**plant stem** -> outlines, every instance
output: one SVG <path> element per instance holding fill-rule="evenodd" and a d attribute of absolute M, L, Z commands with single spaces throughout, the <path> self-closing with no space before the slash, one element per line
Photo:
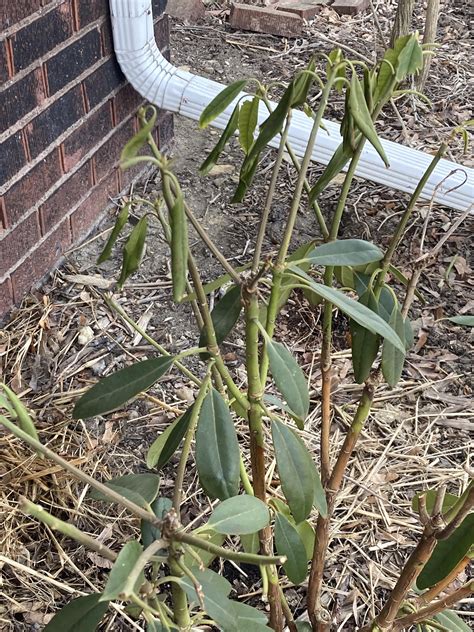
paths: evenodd
<path fill-rule="evenodd" d="M 269 565 L 282 564 L 286 561 L 286 557 L 267 555 L 261 555 L 235 551 L 218 546 L 209 541 L 200 538 L 184 532 L 185 531 L 177 530 L 172 535 L 173 540 L 198 548 L 219 557 L 241 563 L 253 564 L 258 566 L 263 565 Z"/>
<path fill-rule="evenodd" d="M 70 538 L 75 540 L 87 548 L 96 552 L 105 558 L 111 561 L 115 561 L 117 554 L 102 543 L 83 532 L 73 525 L 57 518 L 48 513 L 42 506 L 33 503 L 22 497 L 20 500 L 19 507 L 22 512 L 31 516 L 55 530 Z"/>
<path fill-rule="evenodd" d="M 135 586 L 144 568 L 152 559 L 157 552 L 167 547 L 168 543 L 163 540 L 159 539 L 153 541 L 139 556 L 135 564 L 128 575 L 126 582 L 122 591 L 124 595 L 132 595 L 135 591 Z"/>
<path fill-rule="evenodd" d="M 417 604 L 422 605 L 426 605 L 433 601 L 437 597 L 457 579 L 457 578 L 471 562 L 471 560 L 467 555 L 466 557 L 462 558 L 447 576 L 421 595 L 417 600 Z"/>
<path fill-rule="evenodd" d="M 175 623 L 184 630 L 188 630 L 190 626 L 191 622 L 189 611 L 188 603 L 185 591 L 175 582 L 171 583 L 173 614 Z M 181 578 L 184 574 L 176 560 L 170 556 L 169 563 L 169 567 L 171 574 Z"/>
<path fill-rule="evenodd" d="M 428 620 L 435 615 L 444 610 L 451 607 L 474 592 L 474 581 L 470 581 L 448 595 L 430 604 L 424 608 L 399 619 L 395 619 L 393 626 L 390 628 L 391 632 L 400 632 L 419 622 Z"/>
<path fill-rule="evenodd" d="M 113 501 L 123 506 L 140 518 L 161 529 L 164 521 L 158 519 L 154 514 L 147 511 L 105 485 L 97 481 L 77 468 L 35 439 L 4 417 L 0 415 L 0 424 L 4 425 L 13 435 L 27 443 L 30 448 L 50 459 L 72 474 L 84 483 L 89 485 L 109 498 Z"/>
<path fill-rule="evenodd" d="M 277 155 L 272 171 L 271 179 L 267 191 L 266 199 L 259 226 L 256 241 L 253 259 L 252 270 L 253 276 L 257 273 L 260 262 L 261 255 L 264 238 L 273 200 L 279 173 L 283 159 L 285 147 L 287 141 L 291 119 L 291 111 L 288 115 L 283 133 L 281 137 Z"/>
<path fill-rule="evenodd" d="M 194 403 L 189 424 L 181 453 L 176 475 L 173 498 L 173 506 L 178 516 L 180 516 L 180 508 L 183 489 L 183 485 L 187 463 L 195 430 L 198 420 L 200 411 L 208 390 L 211 378 L 211 370 L 214 363 L 211 361 L 206 375 L 202 383 L 201 387 Z"/>
<path fill-rule="evenodd" d="M 154 347 L 159 351 L 161 355 L 170 356 L 171 354 L 163 347 L 143 330 L 139 326 L 123 309 L 120 305 L 113 300 L 110 296 L 106 296 L 105 300 L 109 307 L 115 311 L 138 333 Z M 194 375 L 188 368 L 178 361 L 174 361 L 174 365 L 185 375 L 199 387 L 201 384 L 201 380 Z"/>

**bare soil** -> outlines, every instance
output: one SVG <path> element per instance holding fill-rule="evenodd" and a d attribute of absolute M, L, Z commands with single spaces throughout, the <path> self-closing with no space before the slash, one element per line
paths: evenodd
<path fill-rule="evenodd" d="M 449 240 L 437 260 L 422 277 L 420 289 L 426 303 L 415 302 L 411 313 L 416 343 L 408 355 L 402 379 L 396 388 L 381 387 L 357 450 L 353 456 L 333 520 L 332 541 L 325 578 L 325 597 L 340 631 L 353 631 L 378 609 L 421 530 L 410 505 L 414 493 L 444 482 L 454 494 L 465 487 L 474 426 L 471 330 L 454 325 L 443 317 L 474 311 L 471 242 L 473 222 L 469 217 Z M 157 226 L 152 228 L 142 266 L 119 293 L 114 289 L 122 259 L 119 246 L 110 261 L 97 268 L 95 263 L 115 220 L 112 213 L 86 243 L 74 250 L 41 289 L 26 299 L 0 335 L 0 364 L 3 375 L 34 412 L 43 441 L 79 467 L 102 480 L 130 472 L 145 471 L 144 461 L 149 445 L 193 399 L 193 384 L 174 370 L 143 397 L 121 411 L 93 420 L 71 421 L 71 410 L 79 395 L 99 378 L 131 362 L 153 356 L 155 350 L 107 307 L 102 296 L 108 290 L 132 318 L 173 354 L 196 344 L 199 336 L 189 304 L 177 306 L 171 302 L 169 260 Z M 116 508 L 87 500 L 85 488 L 50 463 L 33 458 L 21 443 L 2 433 L 0 499 L 3 524 L 1 543 L 0 629 L 10 632 L 39 630 L 70 597 L 104 588 L 109 562 L 20 514 L 17 498 L 24 495 L 118 550 L 127 538 L 137 536 L 137 522 Z M 341 18 L 326 8 L 299 40 L 227 31 L 224 22 L 226 3 L 214 3 L 204 22 L 193 27 L 175 23 L 172 34 L 173 62 L 225 83 L 251 75 L 267 81 L 287 81 L 308 62 L 315 50 L 328 52 L 339 43 L 371 59 L 383 49 L 370 11 L 354 18 Z M 214 130 L 199 131 L 196 123 L 177 117 L 172 162 L 189 204 L 219 248 L 237 266 L 248 262 L 275 153 L 270 149 L 264 157 L 257 182 L 243 204 L 229 204 L 236 183 L 240 156 L 237 141 L 232 141 L 211 177 L 199 177 L 198 165 L 219 138 Z M 403 121 L 388 107 L 379 127 L 383 136 L 433 153 L 451 128 L 469 117 L 472 82 L 466 9 L 449 7 L 442 12 L 438 52 L 426 92 L 434 106 L 406 97 L 397 103 Z M 293 350 L 309 378 L 313 405 L 302 436 L 318 461 L 320 404 L 320 311 L 296 293 L 285 307 L 278 324 L 277 337 Z M 341 237 L 362 237 L 385 247 L 408 196 L 358 179 L 349 198 Z M 340 445 L 361 389 L 353 383 L 345 316 L 335 315 L 335 410 L 332 433 L 334 455 Z M 425 231 L 424 249 L 431 250 L 460 214 L 441 207 L 419 204 L 396 259 L 400 269 L 409 275 Z M 286 162 L 272 210 L 265 252 L 272 254 L 280 240 L 295 172 Z M 221 569 L 234 585 L 234 597 L 261 607 L 259 576 L 251 567 L 239 568 L 226 562 Z M 206 521 L 212 506 L 201 493 L 192 463 L 188 475 L 182 523 L 193 528 Z M 240 323 L 222 351 L 237 380 L 243 382 L 243 331 Z M 313 216 L 303 208 L 291 248 L 320 236 Z M 193 235 L 193 249 L 206 282 L 223 272 Z M 100 628 L 115 631 L 144 629 L 118 606 Z M 134 186 L 133 193 L 152 201 L 160 194 L 159 178 L 152 173 Z M 393 1 L 376 4 L 377 17 L 387 40 L 394 9 Z M 286 595 L 297 615 L 304 610 L 305 587 L 284 586 Z M 321 205 L 326 218 L 332 215 L 340 188 L 336 183 L 325 192 Z M 163 470 L 161 494 L 171 493 L 177 457 Z M 461 142 L 451 145 L 452 158 L 466 165 L 473 160 L 462 155 Z M 339 118 L 342 102 L 332 102 L 328 117 Z M 457 608 L 470 621 L 469 601 Z M 187 365 L 199 374 L 203 366 L 191 359 Z M 322 167 L 313 165 L 310 176 L 314 180 Z M 245 441 L 247 429 L 239 424 L 239 436 Z M 422 12 L 419 8 L 416 25 L 422 30 Z M 87 344 L 80 343 L 79 335 L 90 334 Z M 272 482 L 274 494 L 279 495 L 278 481 Z M 103 277 L 110 282 L 98 287 Z"/>

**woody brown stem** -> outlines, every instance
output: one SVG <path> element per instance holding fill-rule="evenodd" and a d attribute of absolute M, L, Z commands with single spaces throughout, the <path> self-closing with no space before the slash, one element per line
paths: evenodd
<path fill-rule="evenodd" d="M 447 576 L 424 593 L 418 598 L 417 603 L 420 605 L 426 605 L 431 602 L 449 587 L 451 583 L 455 581 L 457 577 L 461 574 L 471 561 L 469 557 L 463 557 Z"/>

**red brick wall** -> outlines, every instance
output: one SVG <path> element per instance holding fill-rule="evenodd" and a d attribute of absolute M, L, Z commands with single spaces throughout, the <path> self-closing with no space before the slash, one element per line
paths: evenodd
<path fill-rule="evenodd" d="M 123 145 L 136 129 L 136 111 L 142 100 L 125 80 L 113 55 L 108 0 L 0 0 L 0 319 L 56 264 L 67 249 L 86 235 L 97 222 L 113 197 L 123 191 L 137 173 L 121 173 L 116 165 Z M 167 0 L 153 0 L 157 41 L 162 51 L 168 55 L 169 34 L 167 16 L 162 15 Z M 156 133 L 159 146 L 165 148 L 173 134 L 172 115 L 162 112 L 159 117 Z"/>

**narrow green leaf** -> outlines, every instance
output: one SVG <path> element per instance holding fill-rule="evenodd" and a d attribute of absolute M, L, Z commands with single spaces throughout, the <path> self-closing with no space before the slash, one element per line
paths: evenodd
<path fill-rule="evenodd" d="M 299 430 L 304 430 L 304 419 L 302 419 L 296 415 L 294 413 L 282 400 L 274 395 L 270 394 L 265 394 L 263 397 L 265 403 L 271 406 L 275 406 L 281 410 L 286 412 L 295 422 Z"/>
<path fill-rule="evenodd" d="M 348 266 L 361 265 L 381 260 L 383 258 L 383 254 L 379 248 L 373 243 L 357 239 L 348 239 L 329 242 L 316 247 L 306 257 L 310 261 L 312 265 L 333 266 Z"/>
<path fill-rule="evenodd" d="M 311 204 L 317 199 L 320 194 L 341 171 L 352 157 L 354 152 L 351 147 L 346 147 L 341 143 L 334 153 L 322 174 L 310 191 L 308 198 L 309 203 Z"/>
<path fill-rule="evenodd" d="M 173 206 L 169 210 L 169 222 L 171 233 L 171 241 L 170 245 L 171 251 L 171 266 L 173 290 L 173 300 L 180 303 L 186 295 L 187 287 L 188 255 L 188 228 L 184 202 L 181 191 L 179 191 Z"/>
<path fill-rule="evenodd" d="M 144 581 L 143 571 L 140 575 L 134 587 L 133 593 L 123 592 L 125 590 L 129 575 L 136 563 L 143 550 L 142 546 L 136 541 L 133 540 L 126 543 L 121 550 L 110 572 L 109 577 L 104 590 L 100 599 L 101 602 L 119 599 L 125 599 L 134 593 L 138 593 L 140 588 Z"/>
<path fill-rule="evenodd" d="M 195 459 L 201 484 L 208 495 L 223 500 L 234 496 L 238 493 L 240 480 L 240 455 L 239 446 L 235 429 L 227 404 L 217 390 L 211 389 L 205 397 L 199 416 L 196 433 Z"/>
<path fill-rule="evenodd" d="M 207 524 L 205 524 L 191 532 L 192 535 L 198 537 L 202 540 L 209 542 L 217 546 L 221 546 L 227 537 L 223 534 L 219 533 L 213 529 Z M 189 547 L 192 548 L 202 561 L 204 567 L 208 567 L 214 560 L 216 556 L 212 553 L 193 547 Z M 196 563 L 196 559 L 186 550 L 183 560 L 184 564 L 188 567 L 192 566 Z"/>
<path fill-rule="evenodd" d="M 1 382 L 0 386 L 4 391 L 8 398 L 15 412 L 17 421 L 19 426 L 23 431 L 39 442 L 39 438 L 33 421 L 27 409 L 17 395 L 5 384 Z M 4 406 L 9 410 L 10 406 Z"/>
<path fill-rule="evenodd" d="M 216 337 L 217 344 L 219 345 L 225 340 L 232 330 L 238 320 L 242 310 L 241 289 L 239 286 L 232 286 L 227 292 L 216 304 L 211 313 L 212 320 Z M 206 347 L 208 343 L 207 338 L 207 332 L 203 328 L 199 341 L 199 347 Z M 206 353 L 202 353 L 200 358 L 206 360 L 210 355 Z"/>
<path fill-rule="evenodd" d="M 403 342 L 389 325 L 378 315 L 356 301 L 348 297 L 340 291 L 315 282 L 309 275 L 296 266 L 293 265 L 288 268 L 307 282 L 307 284 L 319 295 L 339 308 L 351 318 L 374 333 L 376 333 L 388 340 L 399 349 L 404 352 L 405 347 Z"/>
<path fill-rule="evenodd" d="M 104 248 L 97 261 L 97 264 L 100 264 L 109 259 L 112 253 L 113 248 L 123 228 L 126 224 L 128 220 L 131 203 L 126 203 L 123 207 L 120 212 L 115 223 L 114 227 Z"/>
<path fill-rule="evenodd" d="M 153 112 L 147 121 L 125 146 L 122 151 L 120 161 L 120 165 L 123 170 L 129 167 L 143 145 L 147 143 L 149 135 L 152 131 L 155 125 L 157 116 L 157 110 L 152 106 L 140 110 L 145 116 L 149 108 Z"/>
<path fill-rule="evenodd" d="M 232 604 L 228 597 L 231 587 L 227 580 L 210 570 L 201 570 L 193 568 L 192 572 L 202 588 L 202 596 L 205 611 L 223 630 L 231 632 L 237 632 Z M 195 586 L 186 575 L 179 579 L 179 583 L 186 593 L 190 601 L 197 603 L 199 600 Z"/>
<path fill-rule="evenodd" d="M 249 161 L 246 167 L 245 173 L 242 173 L 242 168 L 237 188 L 231 200 L 231 204 L 242 202 L 244 198 L 246 193 L 252 182 L 259 163 L 259 156 L 256 156 Z"/>
<path fill-rule="evenodd" d="M 303 542 L 305 548 L 307 561 L 310 561 L 312 558 L 314 546 L 315 538 L 315 532 L 313 528 L 309 522 L 306 520 L 294 526 Z"/>
<path fill-rule="evenodd" d="M 108 602 L 103 602 L 101 593 L 97 593 L 77 598 L 70 602 L 59 611 L 44 628 L 43 632 L 95 632 L 108 607 Z"/>
<path fill-rule="evenodd" d="M 419 507 L 419 496 L 424 494 L 426 501 L 426 506 L 428 513 L 432 512 L 437 494 L 437 490 L 433 490 L 433 489 L 418 493 L 413 497 L 412 502 L 412 509 L 418 513 Z M 449 493 L 446 493 L 444 499 L 442 509 L 443 513 L 445 513 L 459 501 L 459 497 Z"/>
<path fill-rule="evenodd" d="M 301 583 L 306 578 L 307 572 L 307 558 L 305 546 L 296 528 L 281 514 L 277 513 L 275 517 L 275 528 L 274 532 L 276 549 L 279 555 L 287 557 L 287 560 L 283 566 L 284 570 L 291 582 L 297 585 Z"/>
<path fill-rule="evenodd" d="M 123 259 L 121 273 L 118 282 L 118 287 L 121 289 L 128 277 L 136 271 L 139 267 L 143 253 L 147 231 L 147 216 L 145 215 L 138 222 L 131 232 L 123 250 Z"/>
<path fill-rule="evenodd" d="M 395 306 L 395 299 L 393 294 L 385 284 L 381 290 L 379 299 L 378 308 L 378 312 L 381 317 L 386 321 L 384 322 L 390 323 L 392 315 L 393 310 Z"/>
<path fill-rule="evenodd" d="M 300 73 L 293 83 L 293 97 L 291 107 L 303 106 L 306 102 L 309 90 L 311 89 L 315 79 L 313 74 L 315 70 L 316 65 L 314 60 L 311 60 L 305 72 Z"/>
<path fill-rule="evenodd" d="M 362 86 L 355 72 L 352 75 L 349 100 L 350 112 L 357 126 L 364 136 L 372 145 L 380 156 L 387 167 L 389 167 L 389 162 L 381 143 L 379 139 L 366 102 Z"/>
<path fill-rule="evenodd" d="M 206 175 L 217 162 L 227 143 L 236 131 L 238 126 L 239 116 L 239 105 L 237 104 L 230 118 L 217 143 L 200 167 L 199 170 L 202 175 Z"/>
<path fill-rule="evenodd" d="M 199 120 L 199 126 L 204 129 L 231 104 L 239 95 L 247 83 L 247 80 L 238 80 L 228 86 L 217 95 L 207 106 L 202 113 Z"/>
<path fill-rule="evenodd" d="M 299 418 L 304 420 L 308 414 L 310 402 L 307 379 L 302 370 L 289 350 L 282 344 L 266 338 L 266 352 L 268 353 L 270 369 L 274 380 L 277 387 L 282 394 L 292 412 Z"/>
<path fill-rule="evenodd" d="M 328 62 L 326 68 L 326 73 L 329 77 L 329 75 L 333 66 L 341 64 L 345 60 L 341 49 L 337 48 L 332 50 L 329 55 L 329 59 L 331 63 Z M 337 70 L 336 75 L 336 79 L 341 79 L 345 77 L 346 71 L 346 63 Z M 343 81 L 336 81 L 335 86 L 336 90 L 340 93 L 343 91 L 344 85 Z"/>
<path fill-rule="evenodd" d="M 323 517 L 327 517 L 327 510 L 328 512 L 327 504 L 326 495 L 321 481 L 320 474 L 315 465 L 312 457 L 309 451 L 307 451 L 308 458 L 310 463 L 311 470 L 313 475 L 313 482 L 314 490 L 313 501 L 313 505 Z"/>
<path fill-rule="evenodd" d="M 232 607 L 234 615 L 236 619 L 236 630 L 239 632 L 258 632 L 271 629 L 266 626 L 267 617 L 265 613 L 258 609 L 249 605 L 235 601 L 232 601 Z"/>
<path fill-rule="evenodd" d="M 381 366 L 384 378 L 390 386 L 394 387 L 400 379 L 402 373 L 405 360 L 405 346 L 403 352 L 393 345 L 389 341 L 385 340 L 383 345 Z M 405 341 L 405 322 L 398 306 L 396 304 L 393 309 L 389 324 L 393 329 L 401 340 Z"/>
<path fill-rule="evenodd" d="M 160 484 L 160 477 L 154 474 L 148 473 L 142 474 L 129 474 L 115 478 L 105 483 L 108 488 L 120 494 L 129 500 L 145 508 L 154 501 L 158 493 Z M 89 494 L 90 498 L 106 502 L 113 502 L 108 496 L 97 490 L 93 489 Z"/>
<path fill-rule="evenodd" d="M 385 53 L 377 75 L 377 80 L 374 95 L 374 100 L 376 104 L 382 99 L 385 101 L 391 96 L 389 90 L 394 77 L 398 83 L 402 81 L 410 74 L 414 74 L 423 67 L 423 57 L 421 48 L 416 33 L 398 38 L 395 43 L 393 48 L 389 48 Z"/>
<path fill-rule="evenodd" d="M 153 525 L 149 521 L 142 520 L 140 524 L 141 534 L 141 542 L 144 548 L 146 548 L 155 541 L 161 539 L 161 530 Z M 151 504 L 151 508 L 156 517 L 161 520 L 172 509 L 172 502 L 169 498 L 159 497 L 154 500 Z"/>
<path fill-rule="evenodd" d="M 240 535 L 240 538 L 243 549 L 246 553 L 254 554 L 258 553 L 260 549 L 260 544 L 258 531 L 253 533 Z"/>
<path fill-rule="evenodd" d="M 472 628 L 465 623 L 456 613 L 450 610 L 445 610 L 433 617 L 438 623 L 451 632 L 472 632 Z"/>
<path fill-rule="evenodd" d="M 207 524 L 216 531 L 228 535 L 244 535 L 251 534 L 262 529 L 268 525 L 270 517 L 267 506 L 260 500 L 253 496 L 244 494 L 227 499 L 216 506 Z"/>
<path fill-rule="evenodd" d="M 368 376 L 377 356 L 380 343 L 380 339 L 378 335 L 373 333 L 352 319 L 350 322 L 352 361 L 354 375 L 356 382 L 360 384 L 364 383 Z M 373 292 L 369 287 L 361 297 L 358 302 L 377 314 L 378 304 Z"/>
<path fill-rule="evenodd" d="M 461 315 L 450 317 L 449 316 L 448 320 L 456 324 L 466 326 L 473 327 L 474 325 L 474 315 L 470 314 L 472 315 Z"/>
<path fill-rule="evenodd" d="M 399 82 L 404 80 L 409 75 L 413 75 L 423 68 L 423 52 L 419 42 L 417 34 L 412 34 L 400 51 L 397 62 L 397 71 L 396 75 Z"/>
<path fill-rule="evenodd" d="M 466 517 L 458 528 L 446 540 L 439 540 L 430 558 L 417 579 L 417 587 L 422 590 L 429 588 L 445 578 L 456 566 L 467 553 L 474 543 L 474 512 L 466 516 Z"/>
<path fill-rule="evenodd" d="M 121 406 L 150 387 L 169 370 L 174 360 L 173 356 L 165 356 L 141 361 L 114 373 L 101 380 L 83 395 L 76 404 L 73 411 L 73 418 L 82 419 L 105 414 Z"/>
<path fill-rule="evenodd" d="M 390 264 L 389 270 L 392 275 L 402 284 L 406 287 L 409 282 L 408 278 L 396 267 Z M 415 289 L 415 295 L 422 304 L 426 304 L 426 301 L 421 293 L 418 289 Z"/>
<path fill-rule="evenodd" d="M 242 148 L 245 153 L 248 154 L 254 142 L 254 136 L 258 120 L 258 115 L 260 99 L 255 96 L 252 100 L 248 100 L 243 103 L 240 108 L 239 119 L 239 140 Z"/>
<path fill-rule="evenodd" d="M 294 431 L 275 418 L 272 422 L 272 435 L 275 454 L 282 489 L 297 524 L 303 521 L 310 514 L 314 498 L 314 476 L 308 456 L 308 452 L 304 444 Z"/>
<path fill-rule="evenodd" d="M 186 412 L 175 420 L 172 423 L 165 431 L 160 434 L 150 447 L 147 454 L 146 463 L 149 469 L 156 467 L 158 470 L 167 464 L 178 448 L 187 431 L 191 419 L 192 411 L 191 405 Z"/>

